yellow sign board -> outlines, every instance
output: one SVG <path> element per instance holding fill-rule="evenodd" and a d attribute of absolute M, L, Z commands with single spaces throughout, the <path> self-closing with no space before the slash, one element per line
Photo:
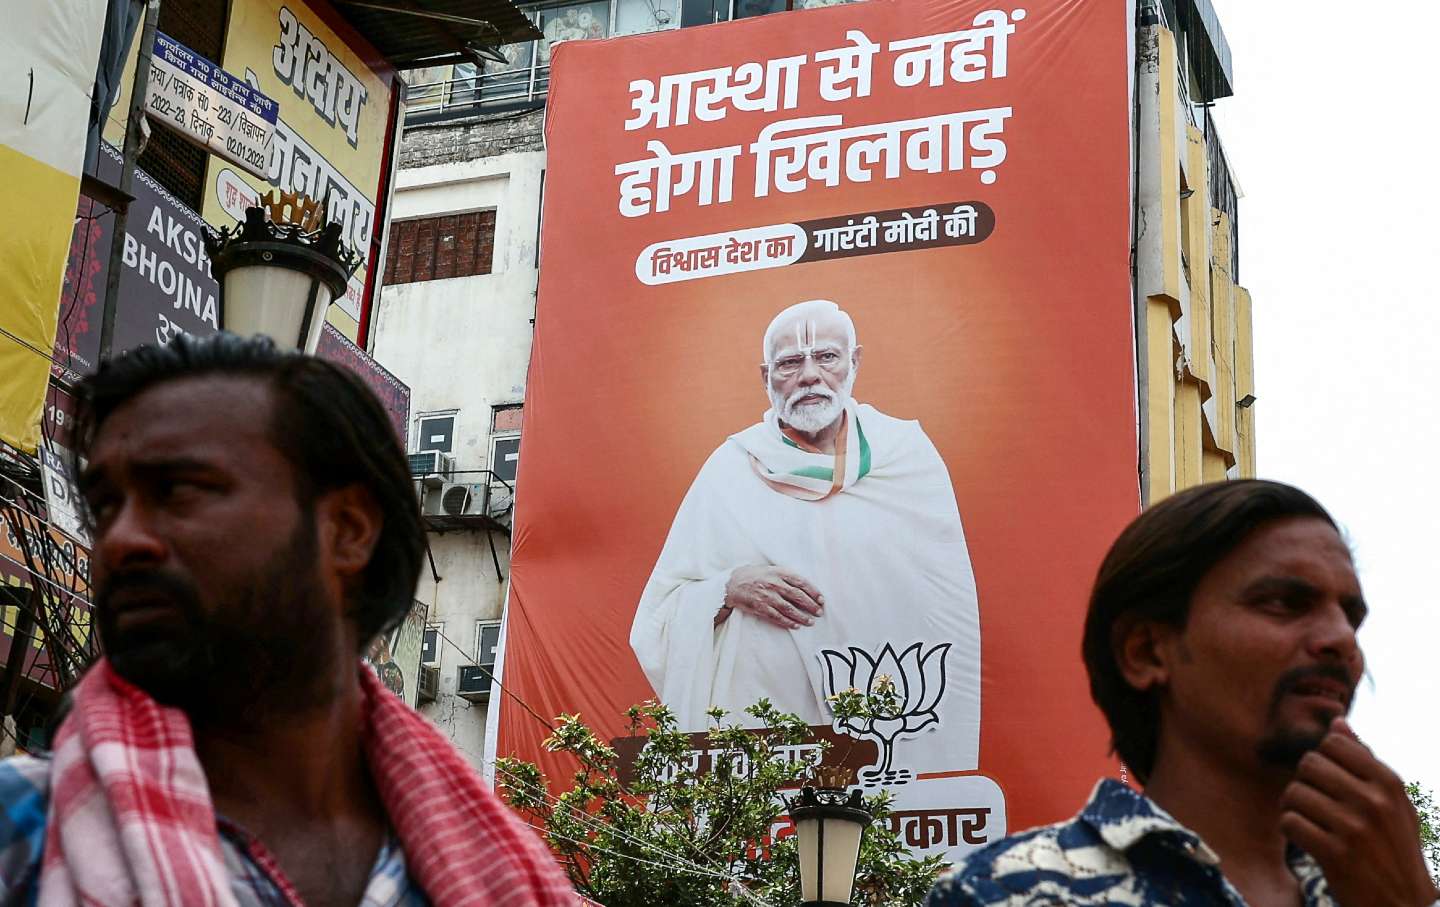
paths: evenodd
<path fill-rule="evenodd" d="M 298 192 L 326 201 L 328 218 L 343 225 L 345 239 L 365 256 L 366 262 L 351 280 L 347 293 L 330 310 L 330 321 L 351 339 L 356 339 L 367 284 L 374 278 L 367 267 L 370 249 L 380 225 L 378 189 L 384 164 L 393 80 L 384 62 L 364 59 L 357 50 L 358 39 L 345 40 L 327 20 L 299 0 L 246 0 L 233 5 L 222 67 L 278 102 L 280 106 L 265 179 L 259 179 L 219 159 L 211 159 L 202 215 L 211 224 L 227 224 L 243 218 L 243 210 L 271 188 Z"/>
<path fill-rule="evenodd" d="M 0 221 L 8 226 L 0 232 L 0 439 L 30 453 L 38 447 L 40 417 L 50 371 L 50 351 L 54 343 L 60 292 L 78 197 L 91 95 L 100 46 L 101 27 L 106 9 L 105 0 L 55 0 L 45 3 L 5 4 L 6 26 L 0 30 L 0 83 L 9 86 L 0 107 Z"/>

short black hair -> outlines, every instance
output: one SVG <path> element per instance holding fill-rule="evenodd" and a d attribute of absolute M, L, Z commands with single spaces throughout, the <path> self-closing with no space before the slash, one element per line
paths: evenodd
<path fill-rule="evenodd" d="M 1143 783 L 1150 776 L 1156 754 L 1160 717 L 1154 692 L 1136 690 L 1122 675 L 1115 656 L 1116 626 L 1123 620 L 1144 619 L 1184 629 L 1195 589 L 1206 574 L 1264 523 L 1290 517 L 1314 517 L 1338 528 L 1329 513 L 1306 492 L 1275 481 L 1249 479 L 1218 482 L 1190 488 L 1158 502 L 1132 521 L 1114 542 L 1099 569 L 1088 607 L 1082 647 L 1093 699 L 1105 715 L 1111 729 L 1113 749 Z"/>
<path fill-rule="evenodd" d="M 380 535 L 350 607 L 362 649 L 374 636 L 394 628 L 409 612 L 427 548 L 425 531 L 407 462 L 394 425 L 380 402 L 358 377 L 346 368 L 293 350 L 279 350 L 268 337 L 247 338 L 224 332 L 202 338 L 182 334 L 163 345 L 144 345 L 102 363 L 98 371 L 78 383 L 73 455 L 76 466 L 89 455 L 106 420 L 121 406 L 159 384 L 199 376 L 232 376 L 265 382 L 274 394 L 275 407 L 270 432 L 273 445 L 292 464 L 301 505 L 308 506 L 322 492 L 353 485 L 364 486 L 373 496 L 384 519 Z"/>

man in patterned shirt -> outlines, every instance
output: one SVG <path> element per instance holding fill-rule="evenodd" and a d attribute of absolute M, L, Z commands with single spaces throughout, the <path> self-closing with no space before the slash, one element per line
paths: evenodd
<path fill-rule="evenodd" d="M 222 334 L 132 350 L 81 382 L 76 447 L 80 483 L 91 521 L 95 619 L 105 657 L 80 679 L 50 755 L 0 762 L 0 903 L 129 907 L 356 905 L 367 907 L 545 907 L 576 902 L 565 878 L 543 843 L 496 799 L 438 731 L 390 693 L 358 658 L 373 637 L 395 626 L 409 610 L 427 542 L 395 427 L 373 395 L 352 373 L 312 357 L 277 350 L 269 340 Z"/>
<path fill-rule="evenodd" d="M 1418 846 L 1418 822 L 1400 779 L 1355 738 L 1344 719 L 1364 666 L 1355 635 L 1367 611 L 1347 546 L 1328 513 L 1304 492 L 1278 483 L 1252 480 L 1213 484 L 1182 492 L 1148 509 L 1121 534 L 1102 563 L 1090 601 L 1083 647 L 1093 697 L 1109 721 L 1114 749 L 1144 787 L 1143 794 L 1109 778 L 1100 782 L 1087 805 L 1070 821 L 1014 835 L 977 852 L 934 887 L 927 907 L 1042 904 L 1291 907 L 1421 907 L 1439 902 Z"/>

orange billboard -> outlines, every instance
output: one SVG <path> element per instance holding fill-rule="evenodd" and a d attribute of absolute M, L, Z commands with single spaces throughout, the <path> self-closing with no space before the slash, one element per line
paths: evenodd
<path fill-rule="evenodd" d="M 763 696 L 826 734 L 867 740 L 856 783 L 894 793 L 897 829 L 916 851 L 953 858 L 1011 831 L 1072 814 L 1099 776 L 1118 772 L 1078 654 L 1088 587 L 1107 544 L 1139 508 L 1134 339 L 1130 274 L 1129 21 L 1124 0 L 1031 0 L 1023 8 L 979 0 L 878 0 L 616 40 L 566 43 L 556 49 L 547 118 L 548 159 L 538 306 L 517 491 L 510 591 L 495 750 L 563 771 L 540 747 L 548 729 L 531 714 L 575 713 L 617 737 L 626 706 L 655 696 L 673 708 L 685 730 L 705 731 L 711 706 L 744 720 L 742 709 Z M 887 685 L 896 689 L 895 712 L 858 726 L 835 724 L 827 697 Z"/>

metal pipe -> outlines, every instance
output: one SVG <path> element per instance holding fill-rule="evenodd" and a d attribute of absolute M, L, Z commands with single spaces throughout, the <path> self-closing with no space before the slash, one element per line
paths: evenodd
<path fill-rule="evenodd" d="M 153 50 L 161 0 L 148 0 L 127 116 L 119 188 L 122 195 L 131 195 L 135 167 L 139 152 L 139 143 Z M 119 281 L 121 276 L 128 211 L 127 207 L 116 210 L 112 226 L 112 239 L 102 312 L 99 359 L 103 363 L 112 353 Z"/>

